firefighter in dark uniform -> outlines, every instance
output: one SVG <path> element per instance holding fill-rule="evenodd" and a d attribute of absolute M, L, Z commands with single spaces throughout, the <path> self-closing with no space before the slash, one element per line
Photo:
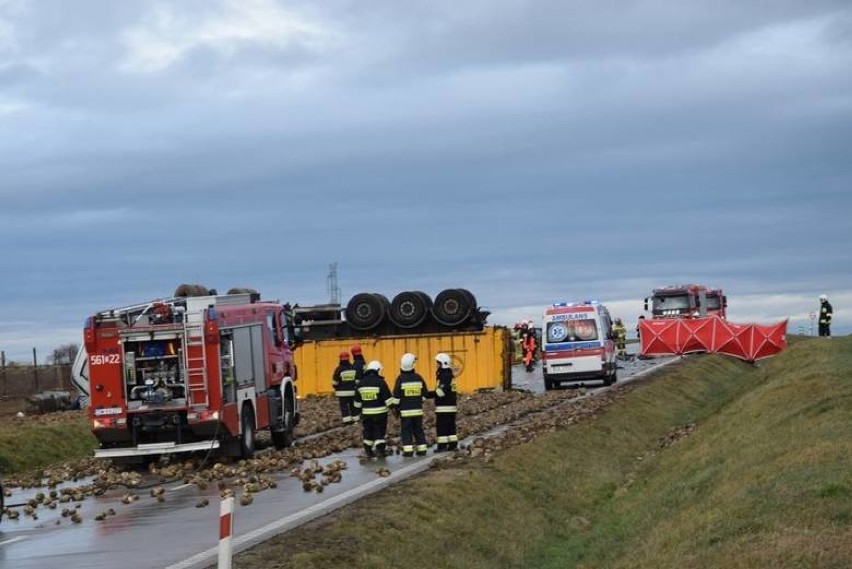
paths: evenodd
<path fill-rule="evenodd" d="M 436 366 L 436 387 L 434 391 L 435 403 L 436 430 L 437 440 L 436 452 L 457 450 L 458 445 L 458 438 L 456 430 L 457 396 L 456 383 L 451 365 L 451 357 L 445 353 L 440 353 L 435 356 Z"/>
<path fill-rule="evenodd" d="M 339 403 L 342 418 L 342 422 L 347 425 L 358 421 L 358 412 L 355 407 L 354 403 L 356 383 L 356 371 L 354 366 L 349 360 L 349 352 L 344 351 L 339 354 L 340 362 L 334 371 L 332 379 L 332 385 Z"/>
<path fill-rule="evenodd" d="M 423 401 L 431 395 L 422 377 L 414 371 L 416 355 L 407 353 L 402 356 L 400 366 L 401 373 L 396 380 L 393 393 L 399 414 L 403 457 L 412 457 L 415 452 L 419 456 L 425 455 L 428 449 L 423 428 Z"/>
<path fill-rule="evenodd" d="M 359 344 L 355 344 L 350 349 L 353 359 L 353 365 L 356 371 L 356 382 L 360 380 L 363 375 L 366 362 L 362 352 L 361 346 Z"/>
<path fill-rule="evenodd" d="M 378 456 L 383 458 L 386 454 L 386 435 L 389 409 L 394 405 L 395 401 L 385 379 L 381 376 L 382 366 L 380 361 L 370 361 L 364 369 L 364 373 L 355 390 L 355 407 L 360 410 L 363 432 L 362 442 L 365 452 L 368 457 Z"/>
<path fill-rule="evenodd" d="M 820 309 L 818 327 L 818 334 L 822 337 L 831 337 L 830 326 L 833 314 L 832 306 L 828 300 L 827 295 L 823 294 L 819 298 L 821 304 Z"/>

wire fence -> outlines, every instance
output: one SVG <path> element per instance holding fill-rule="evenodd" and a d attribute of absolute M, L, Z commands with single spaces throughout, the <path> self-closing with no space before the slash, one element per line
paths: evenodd
<path fill-rule="evenodd" d="M 57 365 L 0 365 L 0 402 L 4 403 L 6 408 L 14 408 L 16 403 L 22 405 L 30 397 L 39 392 L 50 390 L 70 391 L 74 395 L 75 390 L 71 381 L 71 365 L 67 364 Z"/>

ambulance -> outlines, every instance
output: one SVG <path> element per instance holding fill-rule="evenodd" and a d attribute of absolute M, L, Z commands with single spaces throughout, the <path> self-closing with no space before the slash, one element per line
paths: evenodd
<path fill-rule="evenodd" d="M 556 303 L 546 309 L 542 321 L 542 366 L 545 388 L 549 390 L 563 383 L 578 382 L 590 380 L 603 380 L 604 385 L 612 385 L 616 380 L 616 351 L 610 313 L 606 307 L 596 301 L 587 301 L 580 303 Z"/>

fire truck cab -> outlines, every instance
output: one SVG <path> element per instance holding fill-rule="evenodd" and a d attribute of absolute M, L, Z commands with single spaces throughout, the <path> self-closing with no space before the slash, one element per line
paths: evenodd
<path fill-rule="evenodd" d="M 668 318 L 683 318 L 688 319 L 715 316 L 726 319 L 727 299 L 722 290 L 717 288 L 707 288 L 703 285 L 693 284 L 685 285 L 676 285 L 654 289 L 651 296 L 644 299 L 644 309 L 651 312 L 651 317 L 655 319 Z"/>
<path fill-rule="evenodd" d="M 542 366 L 545 388 L 549 390 L 562 383 L 578 382 L 593 379 L 602 379 L 605 385 L 612 385 L 616 380 L 616 353 L 610 313 L 605 306 L 595 301 L 588 301 L 581 303 L 557 303 L 546 309 L 542 321 Z"/>
<path fill-rule="evenodd" d="M 277 449 L 291 445 L 298 416 L 296 383 L 297 373 L 292 351 L 297 343 L 290 306 L 261 301 L 256 293 L 173 298 L 101 312 L 87 318 L 83 331 L 92 429 L 100 444 L 95 457 L 114 458 L 216 450 L 220 453 L 248 458 L 254 453 L 255 433 L 268 428 Z"/>

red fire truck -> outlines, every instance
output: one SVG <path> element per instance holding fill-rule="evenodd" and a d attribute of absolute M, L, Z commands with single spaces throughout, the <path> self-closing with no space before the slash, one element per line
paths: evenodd
<path fill-rule="evenodd" d="M 86 319 L 84 333 L 92 429 L 101 446 L 94 456 L 107 458 L 138 457 L 198 451 L 208 451 L 249 458 L 254 452 L 256 431 L 268 428 L 277 449 L 290 446 L 298 419 L 296 380 L 297 376 L 292 350 L 297 346 L 291 307 L 273 302 L 261 302 L 258 293 L 236 294 L 180 297 L 100 312 Z"/>
<path fill-rule="evenodd" d="M 707 288 L 703 285 L 693 284 L 684 284 L 653 289 L 652 296 L 644 299 L 644 307 L 645 311 L 651 310 L 651 317 L 655 319 L 668 318 L 679 318 L 688 319 L 715 316 L 726 319 L 727 300 L 722 290 L 717 288 Z"/>

